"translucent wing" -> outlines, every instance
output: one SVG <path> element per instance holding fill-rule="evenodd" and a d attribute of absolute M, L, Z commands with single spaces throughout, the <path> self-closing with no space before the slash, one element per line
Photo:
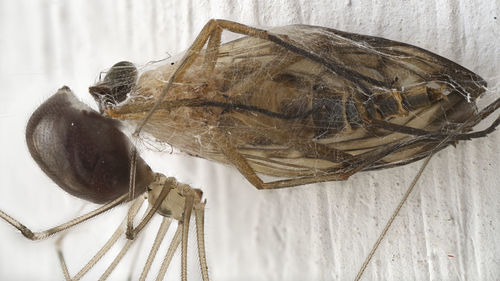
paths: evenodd
<path fill-rule="evenodd" d="M 363 169 L 373 169 L 405 164 L 425 157 L 439 140 L 430 136 L 444 135 L 471 118 L 475 120 L 462 127 L 460 133 L 468 132 L 480 119 L 474 117 L 477 112 L 475 101 L 484 91 L 486 84 L 481 77 L 455 63 L 421 48 L 381 38 L 348 33 L 316 26 L 295 25 L 272 29 L 268 32 L 281 43 L 246 36 L 218 47 L 214 70 L 204 71 L 205 50 L 195 54 L 196 59 L 176 81 L 159 107 L 142 130 L 191 155 L 225 163 L 232 163 L 221 150 L 212 132 L 216 130 L 223 133 L 232 147 L 241 155 L 255 172 L 283 178 L 292 178 L 343 173 L 369 158 L 376 159 Z M 140 121 L 150 109 L 177 65 L 162 66 L 143 72 L 128 99 L 122 103 L 107 109 L 107 114 L 122 119 Z"/>

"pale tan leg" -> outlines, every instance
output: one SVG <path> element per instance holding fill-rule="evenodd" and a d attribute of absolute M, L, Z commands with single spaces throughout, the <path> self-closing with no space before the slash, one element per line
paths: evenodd
<path fill-rule="evenodd" d="M 127 223 L 127 230 L 126 235 L 128 239 L 133 240 L 139 232 L 143 229 L 153 216 L 156 212 L 163 201 L 167 196 L 170 191 L 173 187 L 172 186 L 168 186 L 168 182 L 166 182 L 162 189 L 162 190 L 158 198 L 155 203 L 142 220 L 134 230 L 133 225 L 133 219 L 130 215 L 130 210 L 129 213 Z"/>
<path fill-rule="evenodd" d="M 129 193 L 128 191 L 129 200 L 133 200 L 135 192 L 136 172 L 137 150 L 134 143 L 132 146 L 130 154 L 131 156 L 130 166 L 129 181 Z M 133 228 L 133 220 L 135 216 L 132 216 L 130 208 L 129 211 L 127 215 L 127 230 L 126 235 L 128 239 L 133 240 L 133 236 L 131 236 L 131 232 Z"/>
<path fill-rule="evenodd" d="M 139 259 L 140 255 L 144 249 L 144 244 L 145 236 L 138 236 L 137 239 L 136 243 L 138 243 L 135 249 L 134 250 L 133 257 L 131 263 L 131 264 L 128 269 L 129 272 L 126 280 L 129 281 L 135 280 L 134 277 L 134 273 L 135 273 L 139 263 Z"/>
<path fill-rule="evenodd" d="M 214 70 L 214 69 L 216 63 L 218 52 L 219 47 L 221 42 L 221 35 L 223 30 L 219 27 L 215 27 L 214 29 L 209 36 L 206 52 L 204 59 L 203 66 L 203 74 L 206 74 Z"/>
<path fill-rule="evenodd" d="M 424 170 L 428 164 L 434 153 L 431 153 L 425 160 L 423 164 L 420 168 L 406 192 L 403 196 L 395 210 L 394 210 L 392 215 L 387 222 L 384 228 L 379 236 L 373 246 L 359 270 L 354 280 L 359 281 L 361 278 L 366 268 L 370 262 L 378 247 L 382 241 L 385 237 L 391 226 L 397 216 L 413 190 L 417 182 L 420 178 Z"/>
<path fill-rule="evenodd" d="M 122 223 L 121 223 L 113 234 L 104 245 L 92 258 L 75 276 L 71 280 L 75 281 L 80 279 L 100 260 L 110 249 L 117 241 L 122 234 L 123 234 L 127 219 L 124 219 Z M 133 211 L 134 215 L 138 212 L 144 200 L 144 199 L 140 197 L 135 200 L 131 205 L 130 209 L 134 210 Z M 60 260 L 61 264 L 66 264 L 64 260 Z M 62 252 L 59 252 L 59 257 L 63 257 Z M 129 195 L 124 195 L 127 196 Z"/>
<path fill-rule="evenodd" d="M 66 281 L 71 281 L 71 279 L 64 256 L 62 250 L 62 240 L 64 239 L 65 233 L 62 233 L 58 238 L 56 242 L 56 249 L 59 261 Z"/>
<path fill-rule="evenodd" d="M 178 225 L 176 232 L 173 238 L 160 268 L 160 270 L 157 276 L 156 281 L 162 281 L 164 277 L 171 261 L 175 252 L 177 249 L 181 241 L 182 237 L 181 238 L 183 226 L 182 222 L 179 222 Z"/>
<path fill-rule="evenodd" d="M 204 216 L 205 206 L 206 202 L 200 202 L 195 204 L 194 209 L 196 224 L 197 242 L 199 259 L 202 276 L 203 281 L 209 281 L 208 268 L 206 258 L 205 246 L 204 235 Z"/>
<path fill-rule="evenodd" d="M 392 215 L 387 222 L 384 228 L 378 237 L 372 248 L 365 259 L 358 272 L 354 280 L 359 281 L 362 277 L 364 272 L 382 241 L 385 237 L 396 217 L 407 200 L 431 159 L 436 153 L 458 134 L 463 131 L 465 127 L 469 126 L 468 122 L 464 122 L 453 132 L 450 133 L 447 137 L 443 139 L 434 147 L 426 158 L 419 170 L 413 179 L 410 185 L 395 209 Z M 481 111 L 479 115 L 484 118 L 493 112 L 500 104 L 500 99 L 498 99 Z M 500 115 L 490 127 L 483 131 L 477 133 L 486 132 L 492 128 L 494 129 L 500 122 Z"/>
<path fill-rule="evenodd" d="M 121 196 L 113 201 L 99 208 L 84 215 L 78 217 L 58 226 L 49 229 L 44 231 L 37 232 L 33 232 L 28 228 L 4 212 L 0 210 L 0 217 L 13 226 L 19 230 L 27 238 L 31 240 L 39 240 L 44 239 L 54 234 L 72 227 L 85 221 L 98 215 L 111 209 L 127 200 L 129 194 L 126 194 Z"/>
<path fill-rule="evenodd" d="M 130 164 L 129 183 L 129 190 L 128 194 L 129 196 L 129 200 L 131 200 L 136 197 L 135 196 L 135 192 L 136 172 L 136 168 L 137 154 L 137 150 L 135 144 L 136 144 L 135 142 L 132 146 L 131 150 L 130 155 L 132 155 Z"/>
<path fill-rule="evenodd" d="M 128 240 L 120 252 L 113 261 L 112 263 L 106 270 L 99 280 L 105 280 L 112 272 L 130 248 L 135 241 L 135 239 L 140 231 L 145 227 L 168 194 L 173 187 L 169 186 L 167 181 L 163 186 L 162 190 L 158 198 L 153 206 L 148 210 L 146 214 L 135 230 L 131 224 L 139 209 L 130 208 L 127 217 L 127 229 L 126 236 Z"/>
<path fill-rule="evenodd" d="M 128 251 L 132 245 L 135 241 L 136 240 L 127 240 L 125 245 L 124 245 L 122 249 L 100 278 L 99 277 L 99 281 L 101 281 L 106 280 L 122 259 Z"/>
<path fill-rule="evenodd" d="M 124 229 L 125 225 L 125 219 L 108 240 L 103 246 L 75 276 L 71 280 L 75 281 L 80 279 L 105 255 L 117 241 L 120 237 L 125 231 Z"/>
<path fill-rule="evenodd" d="M 191 214 L 192 208 L 193 210 L 194 199 L 192 194 L 187 194 L 186 197 L 184 212 L 183 216 L 182 229 L 182 235 L 181 258 L 181 281 L 187 281 L 187 249 L 188 243 L 189 225 Z"/>
<path fill-rule="evenodd" d="M 66 281 L 70 281 L 71 279 L 63 253 L 62 248 L 62 242 L 64 239 L 67 233 L 61 233 L 57 239 L 56 242 L 56 250 L 61 267 Z M 81 212 L 84 208 L 86 204 L 83 204 L 81 208 L 77 213 L 77 214 Z"/>
<path fill-rule="evenodd" d="M 212 132 L 218 146 L 221 151 L 227 158 L 240 172 L 246 179 L 258 189 L 274 189 L 300 185 L 325 181 L 341 180 L 345 180 L 353 173 L 338 173 L 320 176 L 316 176 L 304 177 L 295 179 L 281 180 L 265 183 L 260 178 L 251 167 L 246 160 L 221 132 Z"/>
<path fill-rule="evenodd" d="M 139 279 L 140 281 L 144 281 L 146 278 L 148 274 L 154 259 L 171 223 L 172 219 L 164 217 L 160 226 L 154 242 L 149 254 L 146 262 L 140 277 Z"/>
<path fill-rule="evenodd" d="M 331 181 L 346 180 L 352 175 L 362 170 L 383 158 L 389 154 L 406 145 L 411 145 L 412 143 L 416 143 L 421 140 L 417 138 L 409 140 L 402 140 L 390 146 L 384 147 L 368 155 L 361 157 L 357 156 L 350 159 L 351 163 L 346 167 L 331 171 L 331 174 L 312 176 L 307 176 L 299 178 L 280 180 L 264 183 L 251 167 L 246 160 L 229 141 L 223 132 L 213 131 L 211 133 L 215 139 L 218 146 L 221 151 L 227 158 L 240 172 L 244 177 L 258 189 L 275 189 L 315 183 Z"/>

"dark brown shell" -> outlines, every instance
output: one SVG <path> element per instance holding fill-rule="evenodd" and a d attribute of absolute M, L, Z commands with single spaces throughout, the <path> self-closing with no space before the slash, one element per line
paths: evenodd
<path fill-rule="evenodd" d="M 119 122 L 102 116 L 76 99 L 74 95 L 68 87 L 62 87 L 59 91 L 46 101 L 32 114 L 26 129 L 26 139 L 30 153 L 40 167 L 56 184 L 69 193 L 77 197 L 96 203 L 105 203 L 129 192 L 130 154 L 132 145 L 128 139 L 119 129 Z M 137 158 L 136 197 L 144 192 L 147 186 L 153 179 L 153 172 L 141 157 Z"/>

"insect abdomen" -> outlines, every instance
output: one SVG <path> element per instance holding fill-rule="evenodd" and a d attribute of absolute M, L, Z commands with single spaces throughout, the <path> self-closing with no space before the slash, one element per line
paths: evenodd
<path fill-rule="evenodd" d="M 33 113 L 27 125 L 26 134 L 27 145 L 32 156 L 42 170 L 57 184 L 68 193 L 85 200 L 100 204 L 110 202 L 129 191 L 130 153 L 132 145 L 124 133 L 120 132 L 118 121 L 103 117 L 79 101 L 68 87 L 64 86 Z M 154 173 L 139 155 L 136 160 L 136 197 L 144 192 L 148 184 L 153 181 Z"/>
<path fill-rule="evenodd" d="M 436 90 L 435 85 L 426 85 L 424 84 L 401 91 L 395 89 L 372 93 L 369 102 L 363 102 L 356 99 L 354 94 L 347 92 L 339 93 L 320 87 L 313 88 L 312 111 L 312 116 L 313 122 L 316 127 L 316 138 L 322 138 L 347 130 L 359 128 L 363 126 L 363 120 L 375 119 L 386 120 L 395 117 L 404 117 L 408 116 L 409 112 L 425 108 L 443 99 L 447 99 L 445 92 L 440 88 Z M 373 117 L 369 115 L 370 105 L 376 114 Z"/>

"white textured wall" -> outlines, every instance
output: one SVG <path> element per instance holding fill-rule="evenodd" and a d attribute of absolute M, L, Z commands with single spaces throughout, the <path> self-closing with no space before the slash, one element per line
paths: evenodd
<path fill-rule="evenodd" d="M 36 166 L 25 147 L 24 128 L 31 111 L 64 84 L 70 86 L 86 103 L 92 103 L 85 89 L 96 80 L 100 71 L 120 60 L 139 62 L 161 59 L 186 49 L 208 18 L 225 18 L 251 25 L 274 26 L 299 23 L 320 25 L 348 31 L 384 37 L 417 45 L 449 58 L 482 75 L 491 85 L 490 100 L 499 96 L 500 64 L 500 3 L 494 0 L 376 1 L 283 0 L 227 1 L 0 1 L 0 148 L 0 207 L 37 231 L 72 218 L 82 203 L 70 198 L 56 187 Z M 421 163 L 392 169 L 355 175 L 348 182 L 335 182 L 274 191 L 258 192 L 233 169 L 205 161 L 170 155 L 165 151 L 155 157 L 149 152 L 146 156 L 155 168 L 203 190 L 207 199 L 206 234 L 209 269 L 213 280 L 352 280 L 372 245 Z M 500 132 L 495 132 L 487 138 L 459 144 L 440 152 L 433 160 L 365 272 L 364 280 L 496 280 L 500 274 L 500 148 Z M 0 280 L 62 280 L 62 275 L 57 262 L 53 239 L 40 242 L 27 241 L 7 224 L 0 222 Z M 69 233 L 65 247 L 72 274 L 97 250 L 124 213 L 118 209 Z M 123 280 L 130 266 L 128 260 L 112 275 L 112 280 Z M 193 279 L 200 279 L 193 251 L 189 272 Z M 168 274 L 178 280 L 179 255 L 175 255 L 176 262 Z M 98 272 L 92 272 L 86 280 L 94 280 L 103 269 L 100 265 Z"/>

